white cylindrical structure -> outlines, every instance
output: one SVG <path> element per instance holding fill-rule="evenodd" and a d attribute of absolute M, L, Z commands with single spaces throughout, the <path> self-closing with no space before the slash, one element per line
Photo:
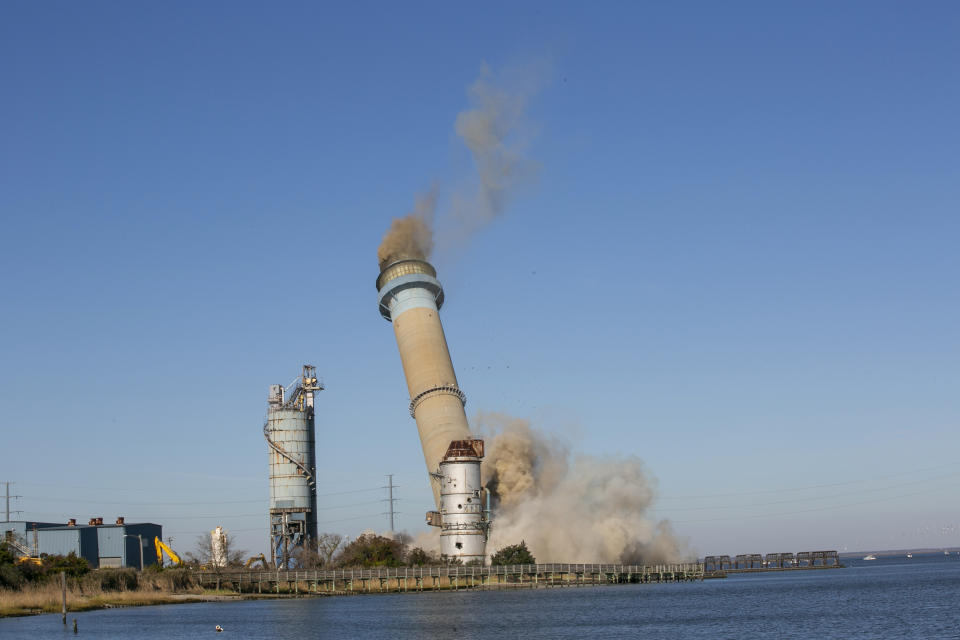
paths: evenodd
<path fill-rule="evenodd" d="M 479 440 L 453 441 L 439 467 L 441 490 L 441 554 L 457 558 L 465 562 L 484 560 L 488 524 L 484 512 L 484 492 L 481 481 L 481 460 L 483 453 L 483 442 Z"/>
<path fill-rule="evenodd" d="M 211 564 L 215 567 L 225 567 L 227 563 L 226 537 L 222 526 L 217 526 L 211 533 Z"/>

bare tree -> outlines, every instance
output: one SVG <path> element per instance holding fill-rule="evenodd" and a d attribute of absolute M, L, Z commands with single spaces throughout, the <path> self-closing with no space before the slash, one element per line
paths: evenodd
<path fill-rule="evenodd" d="M 317 551 L 321 561 L 321 566 L 330 567 L 334 557 L 343 544 L 344 540 L 343 536 L 340 534 L 323 532 L 319 534 L 316 542 Z"/>
<path fill-rule="evenodd" d="M 307 544 L 295 547 L 291 555 L 291 568 L 297 569 L 316 570 L 323 568 L 323 562 L 322 558 L 318 552 L 315 544 Z"/>

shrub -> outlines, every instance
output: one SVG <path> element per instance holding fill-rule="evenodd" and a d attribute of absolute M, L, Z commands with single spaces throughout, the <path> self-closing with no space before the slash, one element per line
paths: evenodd
<path fill-rule="evenodd" d="M 42 565 L 44 574 L 48 575 L 58 574 L 62 571 L 66 572 L 67 576 L 74 577 L 78 577 L 82 576 L 90 571 L 90 566 L 86 559 L 76 556 L 75 552 L 70 552 L 67 556 L 57 555 L 51 555 L 43 557 Z"/>
<path fill-rule="evenodd" d="M 400 541 L 372 534 L 363 534 L 344 548 L 338 559 L 337 565 L 341 567 L 376 567 L 380 566 L 389 567 L 403 566 L 403 545 Z"/>
<path fill-rule="evenodd" d="M 138 584 L 137 571 L 131 568 L 107 568 L 93 572 L 86 577 L 83 582 L 84 587 L 98 589 L 105 591 L 122 591 L 135 590 Z"/>
<path fill-rule="evenodd" d="M 527 547 L 524 540 L 520 543 L 502 548 L 495 553 L 491 559 L 491 564 L 495 566 L 502 565 L 531 564 L 536 564 L 536 560 Z"/>
<path fill-rule="evenodd" d="M 420 547 L 415 547 L 408 552 L 406 560 L 407 566 L 429 566 L 437 563 L 437 558 Z"/>

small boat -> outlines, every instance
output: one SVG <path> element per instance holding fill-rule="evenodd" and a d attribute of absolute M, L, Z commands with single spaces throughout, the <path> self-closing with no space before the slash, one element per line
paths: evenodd
<path fill-rule="evenodd" d="M 877 559 L 875 555 L 869 554 L 862 559 L 865 560 L 875 560 Z"/>
<path fill-rule="evenodd" d="M 913 558 L 913 554 L 911 553 L 909 553 L 905 555 L 907 556 L 905 557 L 909 558 Z"/>
<path fill-rule="evenodd" d="M 946 551 L 945 549 L 944 554 L 945 555 L 949 556 L 949 551 Z"/>

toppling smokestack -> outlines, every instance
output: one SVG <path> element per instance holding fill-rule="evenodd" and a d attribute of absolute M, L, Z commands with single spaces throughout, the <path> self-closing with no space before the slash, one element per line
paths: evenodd
<path fill-rule="evenodd" d="M 419 256 L 401 255 L 388 255 L 380 262 L 381 272 L 377 280 L 380 314 L 393 325 L 411 400 L 409 407 L 410 415 L 416 420 L 428 473 L 432 476 L 431 486 L 442 523 L 447 520 L 441 501 L 441 485 L 444 475 L 440 464 L 454 441 L 472 441 L 464 407 L 467 398 L 458 385 L 438 312 L 443 303 L 443 289 L 436 277 L 435 268 Z M 483 526 L 480 546 L 471 545 L 469 556 L 482 556 L 486 537 L 485 522 Z"/>
<path fill-rule="evenodd" d="M 471 155 L 476 172 L 472 179 L 461 181 L 444 197 L 445 207 L 438 210 L 438 197 L 445 194 L 438 183 L 417 198 L 412 212 L 394 220 L 377 251 L 380 273 L 377 283 L 381 315 L 393 324 L 411 399 L 409 412 L 416 420 L 438 512 L 427 513 L 428 524 L 449 528 L 444 523 L 459 522 L 453 514 L 444 514 L 440 487 L 446 477 L 440 463 L 454 442 L 473 442 L 464 410 L 465 398 L 457 383 L 438 313 L 443 301 L 443 290 L 428 259 L 434 247 L 434 217 L 441 217 L 439 244 L 449 250 L 451 244 L 461 243 L 507 210 L 512 199 L 536 178 L 538 167 L 524 153 L 533 133 L 524 116 L 531 97 L 542 87 L 548 71 L 542 61 L 504 70 L 497 74 L 484 64 L 476 81 L 468 88 L 470 107 L 457 114 L 454 131 Z M 482 543 L 479 554 L 484 552 L 489 517 L 482 514 L 478 522 Z M 446 470 L 478 467 L 482 453 L 469 462 L 458 460 Z M 475 556 L 459 551 L 457 557 Z"/>

